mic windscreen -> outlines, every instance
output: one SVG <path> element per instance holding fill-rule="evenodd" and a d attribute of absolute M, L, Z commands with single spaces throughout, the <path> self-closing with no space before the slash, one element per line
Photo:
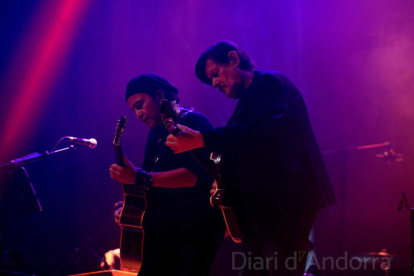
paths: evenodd
<path fill-rule="evenodd" d="M 90 143 L 89 147 L 92 149 L 96 147 L 97 145 L 97 140 L 93 138 L 92 138 L 88 140 L 90 141 Z"/>

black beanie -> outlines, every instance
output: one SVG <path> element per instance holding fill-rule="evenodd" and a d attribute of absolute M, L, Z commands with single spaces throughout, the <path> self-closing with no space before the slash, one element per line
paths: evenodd
<path fill-rule="evenodd" d="M 151 94 L 149 93 L 154 92 L 160 89 L 167 89 L 173 93 L 178 94 L 178 90 L 173 86 L 169 82 L 163 78 L 154 74 L 142 74 L 132 79 L 128 84 L 126 90 L 126 102 L 129 97 L 133 95 L 141 92 Z"/>

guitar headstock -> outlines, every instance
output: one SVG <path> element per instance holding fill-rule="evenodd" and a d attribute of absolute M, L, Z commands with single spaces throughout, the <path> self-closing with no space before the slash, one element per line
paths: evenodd
<path fill-rule="evenodd" d="M 118 122 L 117 125 L 115 135 L 113 142 L 113 144 L 119 146 L 122 138 L 122 136 L 127 124 L 128 116 L 122 116 Z"/>

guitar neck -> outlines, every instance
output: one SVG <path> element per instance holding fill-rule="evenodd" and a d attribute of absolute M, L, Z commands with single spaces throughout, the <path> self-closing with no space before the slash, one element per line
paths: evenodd
<path fill-rule="evenodd" d="M 213 177 L 216 177 L 217 175 L 214 162 L 211 160 L 205 157 L 202 153 L 197 150 L 191 150 L 190 153 L 195 160 Z M 180 132 L 180 129 L 178 128 L 174 125 L 170 125 L 170 126 L 166 128 L 169 130 L 171 134 L 176 135 Z"/>
<path fill-rule="evenodd" d="M 117 165 L 124 167 L 125 165 L 123 158 L 123 154 L 122 149 L 120 145 L 114 145 L 116 159 Z"/>
<path fill-rule="evenodd" d="M 215 165 L 213 161 L 207 158 L 200 152 L 196 150 L 191 150 L 190 153 L 195 160 L 213 177 L 217 176 Z M 174 125 L 168 127 L 168 131 L 169 130 L 171 134 L 176 135 L 180 132 L 180 129 L 179 129 Z"/>
<path fill-rule="evenodd" d="M 176 121 L 178 117 L 182 115 L 185 116 L 188 112 L 188 110 L 177 112 L 180 108 L 176 106 L 177 105 L 172 103 L 167 100 L 161 100 L 161 115 L 164 123 L 168 131 L 174 136 L 180 133 L 180 129 L 176 125 Z M 215 163 L 211 160 L 207 158 L 198 150 L 191 150 L 190 153 L 195 160 L 215 179 L 218 175 Z M 173 109 L 173 104 L 175 107 Z"/>
<path fill-rule="evenodd" d="M 214 178 L 217 176 L 216 169 L 214 162 L 211 160 L 206 158 L 201 152 L 194 150 L 193 150 L 189 152 L 195 160 L 206 170 L 208 174 L 209 174 Z"/>

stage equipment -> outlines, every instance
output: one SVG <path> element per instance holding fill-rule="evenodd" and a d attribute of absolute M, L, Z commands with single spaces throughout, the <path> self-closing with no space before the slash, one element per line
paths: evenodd
<path fill-rule="evenodd" d="M 21 216 L 30 214 L 42 211 L 42 208 L 37 198 L 35 190 L 23 165 L 40 160 L 51 155 L 75 149 L 77 144 L 87 145 L 91 148 L 95 147 L 97 143 L 95 139 L 81 139 L 73 137 L 66 138 L 70 136 L 66 136 L 61 138 L 50 152 L 46 151 L 42 153 L 35 152 L 12 160 L 8 163 L 0 165 L 0 172 L 1 176 L 0 181 L 0 200 L 2 204 L 2 225 L 0 231 L 0 267 L 1 269 L 4 253 L 4 245 L 7 222 L 7 218 L 9 205 L 11 205 L 14 215 Z M 65 139 L 69 139 L 73 144 L 68 147 L 55 150 L 59 143 Z"/>
<path fill-rule="evenodd" d="M 398 207 L 398 211 L 401 211 L 405 205 L 406 209 L 410 211 L 410 215 L 411 233 L 411 247 L 412 251 L 411 262 L 411 275 L 414 276 L 414 208 L 411 208 L 408 202 L 408 200 L 404 192 L 402 192 L 402 197 L 400 203 Z"/>

